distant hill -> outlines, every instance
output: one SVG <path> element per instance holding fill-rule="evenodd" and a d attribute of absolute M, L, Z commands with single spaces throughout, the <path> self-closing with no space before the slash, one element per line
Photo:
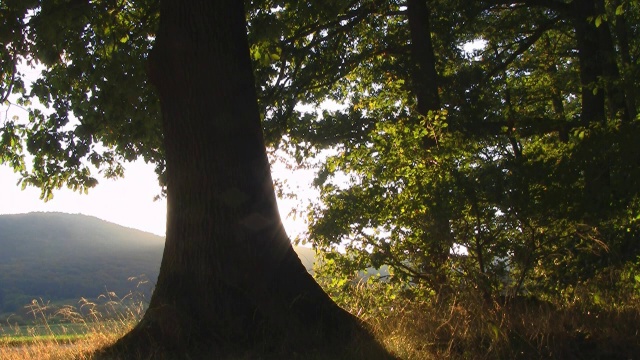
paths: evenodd
<path fill-rule="evenodd" d="M 121 297 L 132 291 L 139 291 L 137 279 L 130 282 L 129 278 L 144 275 L 152 282 L 142 288 L 148 295 L 158 275 L 164 244 L 164 237 L 125 227 L 86 215 L 58 213 L 30 213 L 14 215 L 0 215 L 0 314 L 17 311 L 32 300 L 41 298 L 46 301 L 59 302 L 77 301 L 80 297 L 95 298 L 111 290 Z M 307 248 L 296 248 L 297 252 L 308 270 L 313 266 L 314 252 Z"/>

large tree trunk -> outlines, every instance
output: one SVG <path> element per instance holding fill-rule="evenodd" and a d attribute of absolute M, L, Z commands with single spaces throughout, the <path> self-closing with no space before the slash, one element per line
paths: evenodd
<path fill-rule="evenodd" d="M 353 341 L 371 341 L 369 335 L 358 320 L 337 306 L 309 275 L 293 250 L 279 217 L 262 132 L 246 35 L 243 2 L 235 0 L 194 0 L 190 1 L 162 1 L 160 27 L 153 52 L 149 56 L 150 79 L 157 87 L 162 106 L 166 164 L 168 206 L 166 243 L 158 281 L 147 312 L 139 325 L 104 354 L 140 354 L 144 358 L 212 358 L 224 358 L 250 354 L 289 358 L 297 354 L 302 358 L 312 358 L 310 354 L 331 354 L 331 358 L 351 358 L 357 356 Z M 371 342 L 361 351 L 372 351 L 366 356 L 385 357 L 385 353 Z"/>

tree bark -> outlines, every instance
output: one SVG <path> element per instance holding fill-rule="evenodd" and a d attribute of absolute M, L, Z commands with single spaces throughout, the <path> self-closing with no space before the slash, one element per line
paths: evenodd
<path fill-rule="evenodd" d="M 412 74 L 414 90 L 416 94 L 418 105 L 418 112 L 424 116 L 430 111 L 440 110 L 440 100 L 438 92 L 437 73 L 435 65 L 436 61 L 431 38 L 430 11 L 426 0 L 407 0 L 407 8 L 408 24 L 410 29 L 411 45 L 411 53 L 414 69 Z"/>
<path fill-rule="evenodd" d="M 607 120 L 605 101 L 605 88 L 609 99 L 609 109 L 621 109 L 626 114 L 624 110 L 624 97 L 620 97 L 617 90 L 613 93 L 614 89 L 607 85 L 606 76 L 616 76 L 617 69 L 614 60 L 613 49 L 610 50 L 604 46 L 613 46 L 609 34 L 603 34 L 610 29 L 602 24 L 598 28 L 595 23 L 596 16 L 603 14 L 604 4 L 602 0 L 574 0 L 574 20 L 580 68 L 581 92 L 581 118 L 583 126 L 589 126 L 596 123 L 606 124 Z M 586 159 L 584 165 L 584 200 L 587 217 L 591 216 L 608 211 L 610 205 L 611 185 L 610 163 L 603 155 L 599 154 L 591 159 Z M 606 84 L 601 84 L 604 78 Z M 609 116 L 613 116 L 611 110 Z"/>
<path fill-rule="evenodd" d="M 148 309 L 140 323 L 128 335 L 103 353 L 108 357 L 138 354 L 143 358 L 186 358 L 250 356 L 294 358 L 295 353 L 306 359 L 309 354 L 331 354 L 331 358 L 354 358 L 369 351 L 367 357 L 388 358 L 387 354 L 376 344 L 360 322 L 333 302 L 307 272 L 294 251 L 279 218 L 262 131 L 247 41 L 243 2 L 232 0 L 194 0 L 190 1 L 162 1 L 160 26 L 153 51 L 149 56 L 149 74 L 158 91 L 162 107 L 167 183 L 167 226 L 166 243 L 158 281 Z M 359 348 L 353 344 L 360 341 L 368 345 Z"/>
<path fill-rule="evenodd" d="M 605 89 L 608 104 L 608 118 L 611 120 L 618 118 L 625 122 L 629 122 L 630 118 L 625 101 L 625 88 L 621 82 L 620 72 L 617 62 L 617 55 L 609 21 L 603 21 L 597 28 L 599 37 L 598 42 L 600 46 L 599 49 L 603 70 Z M 605 5 L 604 0 L 596 0 L 596 8 L 599 14 L 606 14 Z"/>
<path fill-rule="evenodd" d="M 616 16 L 615 20 L 614 29 L 619 51 L 623 77 L 622 85 L 624 89 L 626 108 L 629 120 L 635 119 L 637 115 L 636 106 L 636 88 L 632 77 L 629 73 L 629 69 L 633 66 L 633 61 L 631 57 L 629 38 L 629 27 L 626 20 L 626 16 L 624 13 Z M 614 1 L 612 6 L 617 7 L 621 3 L 618 1 Z"/>
<path fill-rule="evenodd" d="M 581 115 L 583 126 L 595 122 L 605 123 L 605 99 L 604 90 L 598 82 L 599 78 L 602 78 L 603 74 L 602 54 L 600 53 L 599 36 L 598 30 L 595 26 L 593 19 L 597 16 L 596 6 L 594 0 L 576 0 L 573 2 L 574 10 L 574 22 L 580 67 L 581 97 Z"/>

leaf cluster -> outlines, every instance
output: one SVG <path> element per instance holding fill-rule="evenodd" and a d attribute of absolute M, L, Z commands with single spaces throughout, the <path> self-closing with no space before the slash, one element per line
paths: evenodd
<path fill-rule="evenodd" d="M 40 1 L 15 1 L 3 2 L 4 29 L 7 33 L 2 38 L 3 53 L 0 75 L 6 91 L 1 94 L 4 104 L 21 106 L 28 114 L 28 119 L 18 118 L 0 124 L 2 163 L 7 163 L 22 175 L 22 184 L 40 187 L 45 200 L 52 197 L 52 191 L 65 185 L 74 190 L 85 191 L 98 183 L 91 173 L 91 167 L 96 168 L 108 177 L 122 176 L 122 163 L 140 157 L 158 164 L 159 174 L 163 168 L 159 107 L 158 102 L 147 80 L 145 63 L 153 41 L 158 15 L 158 1 L 105 1 L 93 2 L 73 0 L 62 1 L 44 0 Z M 38 79 L 17 71 L 19 67 L 41 70 Z M 24 157 L 27 153 L 31 155 L 31 163 L 27 166 Z"/>

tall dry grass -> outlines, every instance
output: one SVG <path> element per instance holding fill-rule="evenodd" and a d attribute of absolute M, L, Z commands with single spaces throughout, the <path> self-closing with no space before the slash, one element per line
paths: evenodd
<path fill-rule="evenodd" d="M 577 305 L 562 306 L 532 299 L 523 298 L 506 302 L 502 301 L 490 302 L 464 294 L 455 294 L 444 301 L 424 301 L 410 300 L 400 296 L 393 298 L 383 296 L 384 291 L 371 284 L 361 284 L 351 290 L 349 294 L 340 298 L 341 305 L 369 323 L 381 343 L 399 358 L 406 360 L 449 359 L 453 360 L 470 359 L 640 359 L 640 303 L 630 303 L 626 306 L 604 309 L 583 308 Z M 141 317 L 144 310 L 141 302 L 118 300 L 112 293 L 105 302 L 99 303 L 82 300 L 76 307 L 66 306 L 52 312 L 48 305 L 38 301 L 30 305 L 30 310 L 41 326 L 49 329 L 50 338 L 33 335 L 33 340 L 15 344 L 0 341 L 0 360 L 42 359 L 47 360 L 65 360 L 70 359 L 91 360 L 93 352 L 112 343 L 129 330 Z M 59 324 L 53 324 L 52 320 L 80 325 L 84 336 L 69 340 L 59 337 Z M 28 328 L 13 326 L 14 335 L 29 335 Z"/>
<path fill-rule="evenodd" d="M 622 359 L 640 359 L 640 302 L 630 303 L 626 306 L 596 309 L 583 307 L 578 304 L 562 306 L 531 298 L 503 299 L 496 301 L 489 301 L 466 294 L 454 294 L 445 301 L 417 301 L 398 297 L 392 300 L 379 298 L 384 291 L 376 288 L 375 283 L 357 286 L 346 298 L 350 302 L 341 304 L 360 316 L 374 328 L 380 341 L 393 353 L 405 360 L 449 359 L 453 360 L 472 359 Z"/>
<path fill-rule="evenodd" d="M 140 319 L 144 311 L 144 302 L 132 295 L 119 298 L 113 293 L 107 293 L 93 302 L 83 298 L 79 301 L 77 306 L 66 305 L 59 307 L 55 307 L 41 300 L 35 300 L 27 306 L 29 314 L 33 316 L 33 324 L 25 326 L 16 324 L 11 324 L 10 319 L 6 325 L 2 325 L 2 337 L 0 337 L 0 359 L 5 360 L 90 360 L 95 351 L 113 343 L 133 327 Z"/>

